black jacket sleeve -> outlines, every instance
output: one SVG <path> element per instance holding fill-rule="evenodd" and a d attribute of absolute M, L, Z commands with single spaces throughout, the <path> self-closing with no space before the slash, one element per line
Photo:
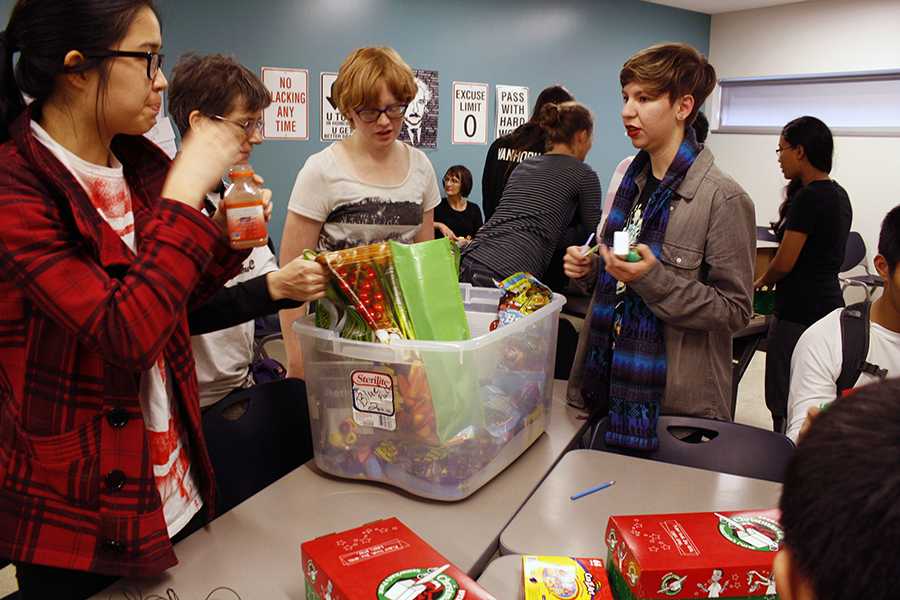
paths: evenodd
<path fill-rule="evenodd" d="M 205 303 L 189 313 L 190 335 L 198 335 L 231 327 L 253 319 L 283 310 L 301 306 L 301 302 L 287 299 L 275 301 L 271 298 L 266 282 L 266 275 L 261 275 L 250 280 L 228 287 L 223 287 Z"/>
<path fill-rule="evenodd" d="M 497 156 L 500 138 L 498 138 L 490 146 L 486 156 L 482 179 L 482 206 L 484 213 L 484 220 L 489 220 L 498 205 L 505 181 L 500 181 L 498 175 Z"/>

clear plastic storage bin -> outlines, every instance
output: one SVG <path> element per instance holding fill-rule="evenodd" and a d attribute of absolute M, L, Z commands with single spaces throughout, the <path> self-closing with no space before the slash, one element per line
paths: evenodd
<path fill-rule="evenodd" d="M 460 500 L 470 495 L 507 467 L 539 437 L 549 423 L 556 348 L 558 315 L 566 299 L 556 293 L 549 305 L 505 327 L 489 332 L 490 324 L 496 317 L 501 290 L 460 285 L 460 289 L 473 339 L 459 342 L 404 341 L 382 344 L 344 340 L 332 331 L 314 327 L 312 315 L 293 324 L 302 347 L 316 466 L 335 476 L 386 482 L 416 495 L 443 501 Z"/>

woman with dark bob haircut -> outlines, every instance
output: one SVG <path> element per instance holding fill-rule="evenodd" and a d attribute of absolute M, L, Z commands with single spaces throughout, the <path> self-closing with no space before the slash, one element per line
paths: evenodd
<path fill-rule="evenodd" d="M 446 195 L 435 209 L 434 224 L 436 237 L 447 237 L 461 246 L 466 245 L 483 225 L 482 213 L 479 207 L 467 200 L 473 186 L 472 175 L 468 168 L 462 165 L 455 165 L 448 168 L 443 179 L 443 184 Z"/>
<path fill-rule="evenodd" d="M 834 146 L 832 134 L 826 123 L 812 116 L 802 116 L 784 126 L 775 150 L 782 173 L 789 182 L 785 199 L 779 210 L 779 220 L 773 226 L 780 245 L 766 272 L 754 284 L 755 289 L 775 284 L 775 317 L 770 327 L 767 341 L 765 387 L 766 402 L 773 418 L 773 429 L 782 433 L 785 429 L 792 354 L 799 338 L 808 327 L 844 303 L 838 277 L 852 221 L 852 209 L 847 192 L 828 175 L 832 169 Z"/>
<path fill-rule="evenodd" d="M 203 441 L 194 365 L 189 338 L 187 312 L 236 274 L 246 253 L 231 250 L 221 225 L 200 212 L 205 194 L 238 158 L 241 139 L 235 127 L 217 122 L 189 137 L 174 164 L 142 134 L 154 126 L 168 82 L 162 71 L 160 24 L 152 0 L 18 0 L 0 40 L 0 313 L 0 480 L 0 555 L 15 563 L 21 598 L 83 598 L 99 591 L 117 576 L 152 576 L 177 563 L 172 540 L 202 525 L 215 507 L 213 471 Z M 27 107 L 22 94 L 34 99 Z"/>

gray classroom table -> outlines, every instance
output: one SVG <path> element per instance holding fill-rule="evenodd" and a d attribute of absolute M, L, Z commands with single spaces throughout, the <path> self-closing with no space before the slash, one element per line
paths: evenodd
<path fill-rule="evenodd" d="M 462 570 L 477 578 L 497 549 L 499 534 L 570 446 L 586 424 L 581 413 L 565 404 L 565 381 L 557 380 L 554 384 L 551 423 L 547 431 L 507 469 L 467 499 L 453 503 L 424 500 L 383 485 L 335 478 L 320 473 L 311 462 L 297 469 L 176 545 L 179 564 L 157 578 L 123 580 L 93 597 L 98 600 L 122 600 L 158 595 L 165 599 L 169 587 L 182 599 L 206 599 L 214 588 L 224 585 L 234 590 L 242 600 L 261 599 L 272 600 L 305 598 L 303 575 L 300 566 L 300 543 L 331 532 L 349 529 L 377 519 L 396 516 Z M 237 600 L 231 592 L 216 592 L 214 599 Z"/>
<path fill-rule="evenodd" d="M 499 600 L 520 600 L 524 598 L 524 586 L 521 555 L 507 555 L 496 558 L 489 564 L 477 581 L 480 586 Z"/>
<path fill-rule="evenodd" d="M 574 450 L 566 454 L 501 534 L 500 543 L 501 554 L 563 555 L 585 557 L 606 557 L 604 537 L 608 519 L 611 515 L 650 514 L 777 508 L 782 484 L 592 450 Z M 616 480 L 616 485 L 574 501 L 569 496 L 608 480 Z"/>

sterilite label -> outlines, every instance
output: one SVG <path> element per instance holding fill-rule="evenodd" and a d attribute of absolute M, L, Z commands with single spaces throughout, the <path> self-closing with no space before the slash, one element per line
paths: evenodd
<path fill-rule="evenodd" d="M 400 551 L 409 547 L 408 543 L 399 539 L 395 539 L 378 544 L 352 552 L 340 555 L 339 559 L 344 566 L 349 566 L 385 555 Z"/>
<path fill-rule="evenodd" d="M 393 381 L 390 375 L 382 373 L 358 370 L 351 373 L 351 386 L 353 402 L 353 419 L 357 425 L 377 428 L 392 431 L 396 430 L 396 424 Z"/>
<path fill-rule="evenodd" d="M 674 520 L 661 521 L 662 528 L 668 533 L 680 555 L 685 556 L 699 556 L 700 552 L 691 538 L 679 522 Z"/>

